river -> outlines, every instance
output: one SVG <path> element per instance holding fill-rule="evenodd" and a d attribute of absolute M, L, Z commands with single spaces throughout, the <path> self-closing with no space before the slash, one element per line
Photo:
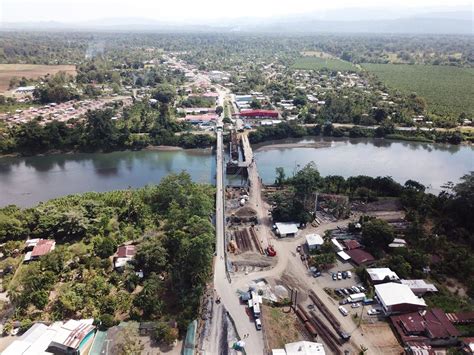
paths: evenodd
<path fill-rule="evenodd" d="M 163 151 L 127 151 L 108 153 L 82 154 L 62 154 L 21 158 L 0 157 L 0 206 L 15 204 L 22 207 L 28 207 L 58 196 L 89 191 L 106 191 L 118 189 L 141 187 L 147 184 L 158 183 L 164 176 L 186 170 L 196 182 L 215 183 L 215 157 L 210 149 L 202 150 L 191 150 Z M 455 146 L 382 140 L 354 139 L 304 139 L 279 141 L 276 143 L 303 143 L 326 142 L 327 147 L 319 148 L 297 147 L 288 148 L 266 144 L 254 146 L 258 168 L 264 182 L 269 183 L 274 181 L 276 167 L 283 166 L 288 176 L 309 162 L 314 161 L 322 175 L 338 174 L 346 177 L 361 174 L 373 176 L 391 176 L 397 181 L 403 183 L 408 179 L 414 179 L 430 187 L 431 192 L 439 192 L 442 185 L 448 181 L 457 182 L 462 175 L 474 170 L 474 148 L 469 146 Z M 241 179 L 233 179 L 234 183 Z"/>
<path fill-rule="evenodd" d="M 265 183 L 272 183 L 275 178 L 275 167 L 284 167 L 287 176 L 291 176 L 295 171 L 310 162 L 315 162 L 318 169 L 323 176 L 330 175 L 340 175 L 346 177 L 358 175 L 379 176 L 390 176 L 396 181 L 403 184 L 406 180 L 411 179 L 418 181 L 426 185 L 432 193 L 440 193 L 442 185 L 449 181 L 458 182 L 461 176 L 474 170 L 474 150 L 473 146 L 459 145 L 461 146 L 375 139 L 353 139 L 318 138 L 314 139 L 284 140 L 274 141 L 278 146 L 273 147 L 269 144 L 254 146 L 255 157 L 260 175 Z M 286 148 L 281 146 L 283 142 L 291 145 L 295 143 L 303 144 L 322 143 L 329 145 L 321 148 L 294 147 Z"/>
<path fill-rule="evenodd" d="M 190 150 L 162 151 L 123 151 L 110 153 L 76 154 L 60 154 L 20 158 L 0 158 L 0 206 L 14 204 L 24 207 L 28 207 L 55 197 L 76 193 L 91 191 L 103 192 L 111 190 L 141 187 L 149 184 L 158 183 L 164 176 L 185 170 L 190 174 L 194 181 L 205 183 L 215 183 L 215 160 L 210 149 L 194 149 Z"/>

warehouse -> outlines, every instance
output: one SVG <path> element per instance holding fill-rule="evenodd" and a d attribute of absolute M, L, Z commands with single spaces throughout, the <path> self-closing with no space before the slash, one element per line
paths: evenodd
<path fill-rule="evenodd" d="M 375 285 L 375 290 L 376 296 L 381 304 L 386 315 L 420 311 L 426 309 L 427 305 L 423 299 L 416 296 L 410 288 L 409 286 L 397 283 L 390 282 L 390 283 Z"/>

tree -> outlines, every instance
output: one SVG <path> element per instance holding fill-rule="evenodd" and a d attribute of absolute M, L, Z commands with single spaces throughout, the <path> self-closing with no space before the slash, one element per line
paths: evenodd
<path fill-rule="evenodd" d="M 162 245 L 160 240 L 155 238 L 146 241 L 140 245 L 135 258 L 137 263 L 143 270 L 145 274 L 149 274 L 154 272 L 159 273 L 165 271 L 167 264 L 167 251 Z"/>
<path fill-rule="evenodd" d="M 160 321 L 161 322 L 156 322 L 155 325 L 152 336 L 156 342 L 162 342 L 168 345 L 172 345 L 177 338 L 178 334 L 177 329 L 172 327 L 166 322 Z"/>
<path fill-rule="evenodd" d="M 379 255 L 381 251 L 386 250 L 389 244 L 393 241 L 394 237 L 394 231 L 393 227 L 389 225 L 385 220 L 375 219 L 370 221 L 363 223 L 362 230 L 362 244 L 364 244 L 369 251 Z"/>
<path fill-rule="evenodd" d="M 276 176 L 275 183 L 277 186 L 281 186 L 284 184 L 286 176 L 285 172 L 283 167 L 278 167 L 274 170 L 276 170 Z"/>
<path fill-rule="evenodd" d="M 222 114 L 224 110 L 222 106 L 217 106 L 215 111 L 217 115 L 221 115 Z"/>
<path fill-rule="evenodd" d="M 115 253 L 116 249 L 117 249 L 117 245 L 116 241 L 109 237 L 100 237 L 94 240 L 94 253 L 101 258 L 107 258 Z"/>

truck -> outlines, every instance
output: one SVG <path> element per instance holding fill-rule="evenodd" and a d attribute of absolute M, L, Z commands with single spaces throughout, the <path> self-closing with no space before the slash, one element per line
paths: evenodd
<path fill-rule="evenodd" d="M 365 298 L 365 294 L 363 293 L 357 293 L 349 295 L 348 300 L 351 303 L 360 302 L 364 300 Z"/>

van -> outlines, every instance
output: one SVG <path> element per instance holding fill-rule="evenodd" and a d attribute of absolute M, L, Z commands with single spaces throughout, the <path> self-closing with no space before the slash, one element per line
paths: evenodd
<path fill-rule="evenodd" d="M 261 320 L 258 318 L 256 319 L 255 320 L 255 325 L 257 330 L 260 331 L 262 328 Z"/>
<path fill-rule="evenodd" d="M 340 312 L 343 316 L 347 316 L 348 315 L 348 311 L 342 306 L 339 306 L 338 308 Z"/>

